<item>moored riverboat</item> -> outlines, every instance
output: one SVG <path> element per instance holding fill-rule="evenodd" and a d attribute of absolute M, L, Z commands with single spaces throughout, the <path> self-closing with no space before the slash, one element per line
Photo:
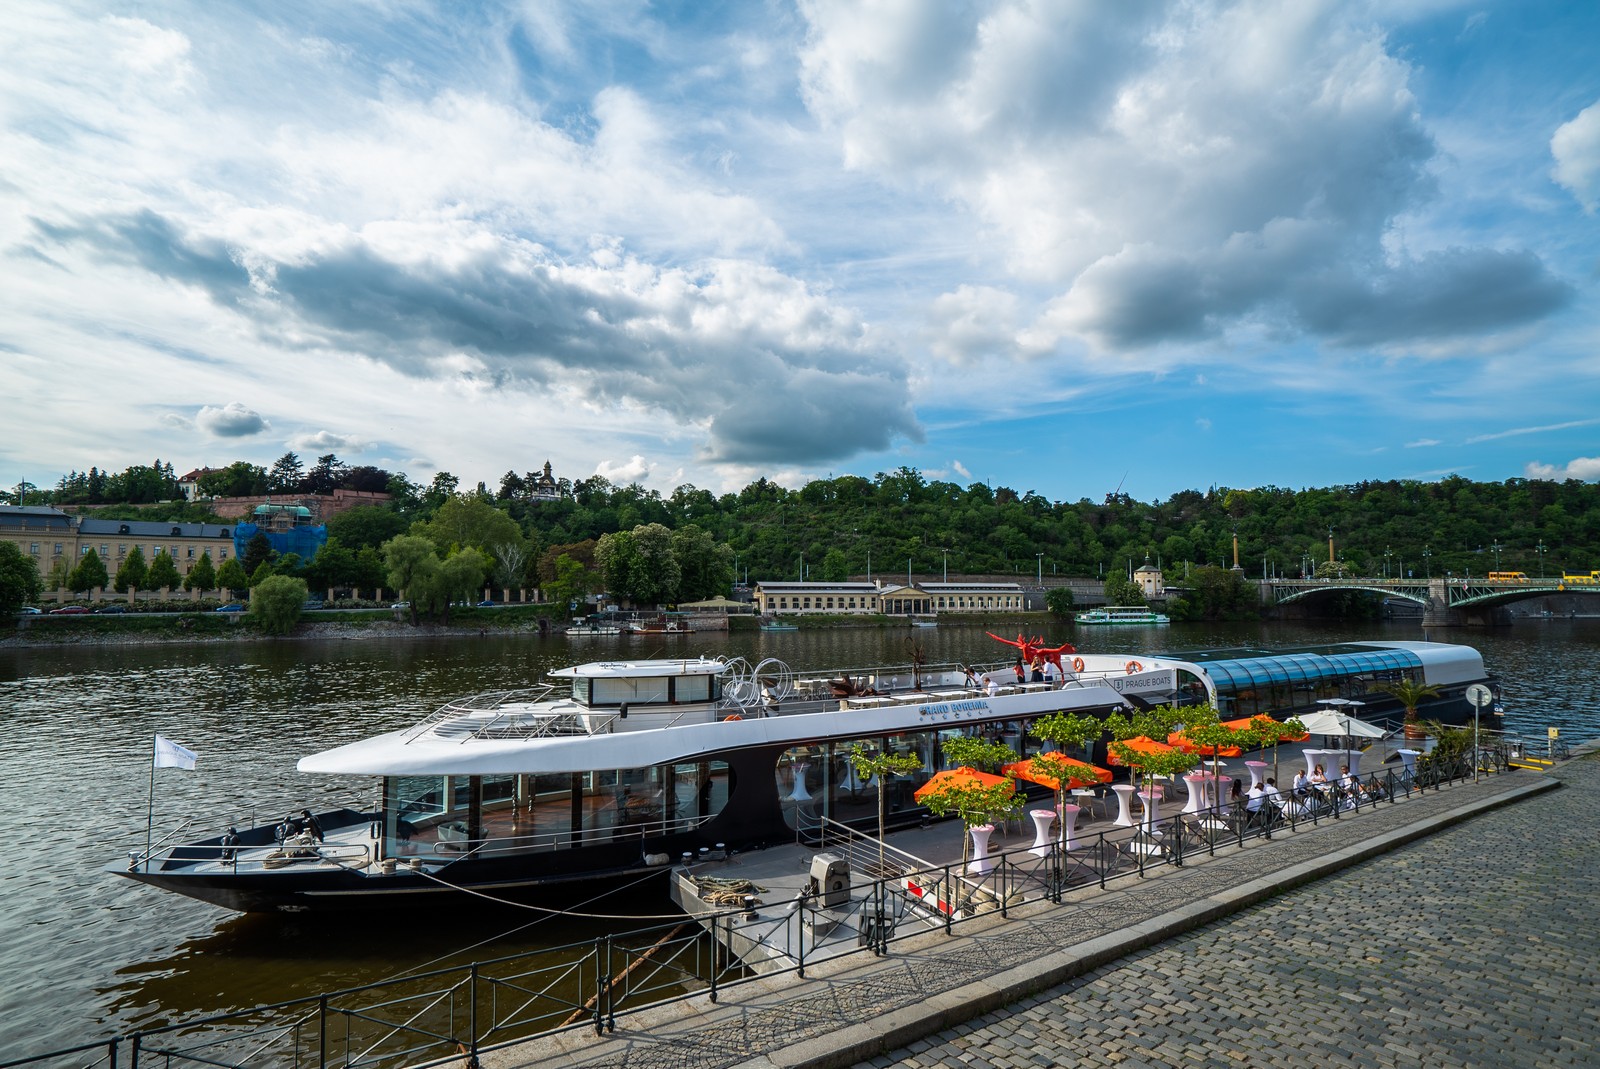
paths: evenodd
<path fill-rule="evenodd" d="M 430 905 L 467 891 L 490 899 L 580 901 L 604 885 L 638 881 L 702 851 L 749 850 L 807 835 L 823 817 L 875 830 L 879 788 L 856 777 L 846 756 L 854 746 L 916 755 L 921 768 L 883 784 L 891 822 L 914 823 L 922 816 L 913 792 L 944 765 L 940 741 L 954 734 L 983 733 L 1027 757 L 1041 748 L 1026 730 L 1034 718 L 1063 710 L 1099 716 L 1135 705 L 1214 700 L 1231 715 L 1248 715 L 1274 696 L 1315 705 L 1329 688 L 1366 694 L 1382 681 L 1413 673 L 1445 687 L 1445 703 L 1485 676 L 1475 650 L 1432 643 L 1352 643 L 1318 652 L 1210 651 L 1205 655 L 1143 657 L 1075 654 L 1065 681 L 980 688 L 970 682 L 987 674 L 998 680 L 1011 666 L 904 665 L 800 675 L 777 660 L 698 658 L 597 661 L 557 670 L 541 688 L 479 695 L 449 703 L 419 724 L 304 757 L 299 771 L 377 785 L 375 807 L 316 813 L 314 829 L 293 820 L 239 830 L 225 829 L 135 853 L 114 871 L 138 881 L 240 911 L 306 911 Z M 1281 695 L 1248 696 L 1239 682 L 1258 669 L 1289 686 Z"/>
<path fill-rule="evenodd" d="M 1076 624 L 1109 626 L 1120 625 L 1162 625 L 1170 622 L 1169 616 L 1141 607 L 1107 607 L 1089 610 L 1075 614 L 1074 619 Z"/>

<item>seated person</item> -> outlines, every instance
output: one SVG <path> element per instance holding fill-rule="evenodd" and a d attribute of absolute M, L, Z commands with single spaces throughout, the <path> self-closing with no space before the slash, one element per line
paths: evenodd
<path fill-rule="evenodd" d="M 317 843 L 323 843 L 325 838 L 323 829 L 316 817 L 308 809 L 302 808 L 301 817 L 304 831 Z"/>
<path fill-rule="evenodd" d="M 1292 788 L 1293 794 L 1297 797 L 1303 798 L 1309 795 L 1311 790 L 1311 781 L 1309 776 L 1303 769 L 1298 771 L 1295 777 Z"/>
<path fill-rule="evenodd" d="M 292 838 L 299 836 L 303 829 L 300 820 L 290 813 L 274 830 L 274 836 L 277 842 L 283 843 Z"/>
<path fill-rule="evenodd" d="M 1313 771 L 1310 776 L 1310 780 L 1313 787 L 1321 788 L 1327 786 L 1327 781 L 1323 766 L 1320 763 L 1315 766 Z"/>

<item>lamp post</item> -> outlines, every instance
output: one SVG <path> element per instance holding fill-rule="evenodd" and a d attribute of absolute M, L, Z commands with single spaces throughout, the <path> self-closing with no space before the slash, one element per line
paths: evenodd
<path fill-rule="evenodd" d="M 1391 549 L 1386 546 L 1384 557 L 1385 557 L 1385 580 L 1391 578 L 1391 572 L 1390 568 L 1392 553 Z"/>
<path fill-rule="evenodd" d="M 942 548 L 941 552 L 943 556 L 942 582 L 948 583 L 948 548 Z"/>
<path fill-rule="evenodd" d="M 1543 543 L 1541 538 L 1535 548 L 1539 555 L 1540 565 L 1540 571 L 1539 576 L 1541 580 L 1545 577 L 1543 561 L 1543 556 L 1547 548 Z"/>
<path fill-rule="evenodd" d="M 1042 552 L 1036 553 L 1037 569 L 1037 584 L 1042 587 Z"/>
<path fill-rule="evenodd" d="M 1425 563 L 1425 577 L 1431 582 L 1431 548 L 1425 544 L 1423 555 Z"/>
<path fill-rule="evenodd" d="M 1496 539 L 1492 544 L 1491 548 L 1495 556 L 1495 570 L 1500 572 L 1500 553 L 1503 545 Z"/>

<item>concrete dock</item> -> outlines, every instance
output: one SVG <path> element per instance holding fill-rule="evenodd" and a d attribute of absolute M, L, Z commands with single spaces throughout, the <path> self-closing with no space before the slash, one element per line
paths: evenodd
<path fill-rule="evenodd" d="M 862 954 L 723 989 L 717 1004 L 700 997 L 620 1017 L 616 1032 L 598 1038 L 588 1028 L 547 1036 L 482 1055 L 484 1069 L 626 1066 L 630 1069 L 668 1067 L 1028 1066 L 1206 1064 L 1222 1066 L 1567 1066 L 1600 1062 L 1600 1014 L 1590 996 L 1600 941 L 1592 910 L 1600 895 L 1600 851 L 1594 850 L 1600 762 L 1591 757 L 1563 763 L 1550 773 L 1518 771 L 1421 795 L 1349 820 L 1334 821 L 1111 886 L 1073 891 L 1065 905 L 1033 904 L 959 925 L 953 937 L 937 932 L 894 942 L 885 958 Z"/>

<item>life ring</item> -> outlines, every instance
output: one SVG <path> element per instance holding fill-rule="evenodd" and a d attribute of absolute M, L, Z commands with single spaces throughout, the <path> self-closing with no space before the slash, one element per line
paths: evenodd
<path fill-rule="evenodd" d="M 735 721 L 741 721 L 743 717 L 738 714 L 732 714 L 723 718 L 724 722 Z"/>
<path fill-rule="evenodd" d="M 1075 672 L 1081 673 L 1085 667 L 1085 663 L 1081 657 L 1074 657 L 1071 662 Z"/>
<path fill-rule="evenodd" d="M 1136 660 L 1131 660 L 1125 664 L 1125 670 L 1127 674 L 1132 674 L 1138 672 L 1143 671 L 1143 667 L 1141 663 Z"/>

